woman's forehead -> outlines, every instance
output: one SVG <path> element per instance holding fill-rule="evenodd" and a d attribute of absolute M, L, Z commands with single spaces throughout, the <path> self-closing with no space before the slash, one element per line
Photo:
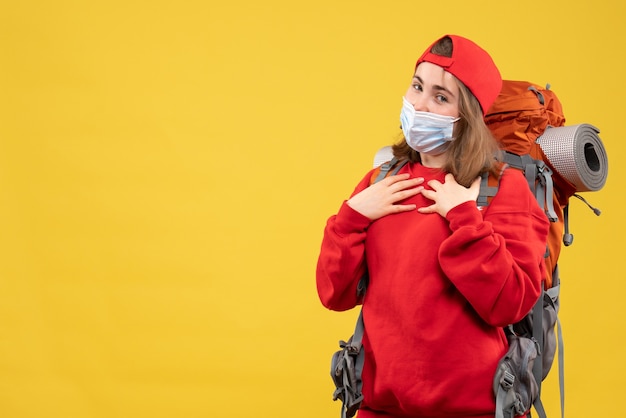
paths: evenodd
<path fill-rule="evenodd" d="M 417 67 L 415 73 L 415 77 L 419 77 L 424 84 L 433 85 L 439 85 L 449 89 L 458 88 L 455 76 L 446 71 L 440 66 L 427 62 L 422 62 Z"/>

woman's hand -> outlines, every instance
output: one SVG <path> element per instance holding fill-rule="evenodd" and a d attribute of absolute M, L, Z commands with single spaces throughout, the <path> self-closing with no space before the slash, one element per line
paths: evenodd
<path fill-rule="evenodd" d="M 423 178 L 415 178 L 409 179 L 410 175 L 406 173 L 397 175 L 390 176 L 372 185 L 350 198 L 347 203 L 351 208 L 373 221 L 387 215 L 414 210 L 416 209 L 416 204 L 395 204 L 398 202 L 418 194 L 423 190 Z"/>
<path fill-rule="evenodd" d="M 426 189 L 422 191 L 423 196 L 434 201 L 434 204 L 426 207 L 417 208 L 420 213 L 437 213 L 445 218 L 451 209 L 459 205 L 468 201 L 475 201 L 479 195 L 480 185 L 480 176 L 467 188 L 457 182 L 452 174 L 446 174 L 444 184 L 436 180 L 429 181 L 428 184 L 432 190 Z"/>

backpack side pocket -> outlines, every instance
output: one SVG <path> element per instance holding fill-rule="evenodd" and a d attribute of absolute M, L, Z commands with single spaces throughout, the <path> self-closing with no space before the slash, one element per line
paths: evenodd
<path fill-rule="evenodd" d="M 331 360 L 331 368 L 330 373 L 336 388 L 333 394 L 334 402 L 338 399 L 342 401 L 342 417 L 350 418 L 354 416 L 359 408 L 363 397 L 361 392 L 362 386 L 362 382 L 360 377 L 364 361 L 364 351 L 360 343 L 354 343 L 352 336 L 347 342 L 340 341 L 341 350 L 334 353 Z"/>
<path fill-rule="evenodd" d="M 493 390 L 496 397 L 496 418 L 511 418 L 525 414 L 531 407 L 538 396 L 539 386 L 534 377 L 533 368 L 538 353 L 537 342 L 532 339 L 512 334 L 508 336 L 509 342 L 509 349 L 505 356 L 499 362 L 495 377 Z"/>

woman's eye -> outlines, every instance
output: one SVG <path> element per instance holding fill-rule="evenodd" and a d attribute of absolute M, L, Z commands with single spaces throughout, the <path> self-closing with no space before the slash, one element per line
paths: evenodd
<path fill-rule="evenodd" d="M 413 88 L 418 91 L 422 91 L 422 86 L 417 84 L 416 84 L 412 86 L 414 87 Z"/>
<path fill-rule="evenodd" d="M 437 95 L 437 100 L 443 103 L 447 102 L 448 100 L 446 96 L 441 95 Z"/>

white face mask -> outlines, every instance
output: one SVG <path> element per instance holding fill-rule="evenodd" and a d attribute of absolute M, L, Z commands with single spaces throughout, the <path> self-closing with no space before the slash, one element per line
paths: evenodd
<path fill-rule="evenodd" d="M 444 152 L 453 140 L 453 133 L 454 123 L 460 119 L 428 112 L 415 111 L 413 105 L 403 96 L 403 105 L 400 117 L 402 129 L 407 143 L 411 148 L 421 153 L 436 155 Z"/>

